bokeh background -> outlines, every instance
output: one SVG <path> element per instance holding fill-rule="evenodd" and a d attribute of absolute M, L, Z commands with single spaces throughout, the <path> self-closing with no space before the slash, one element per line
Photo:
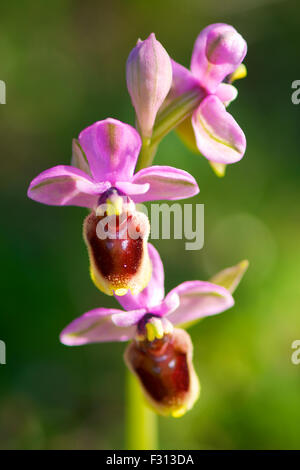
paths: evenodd
<path fill-rule="evenodd" d="M 235 295 L 236 306 L 222 315 L 204 320 L 190 330 L 195 346 L 195 365 L 202 383 L 202 395 L 192 412 L 177 420 L 163 418 L 159 420 L 161 449 L 300 449 L 300 368 L 291 363 L 291 343 L 300 337 L 299 281 L 300 277 L 300 246 L 299 135 L 300 107 L 291 103 L 291 82 L 300 78 L 299 6 L 297 1 L 245 0 L 182 0 L 139 0 L 83 1 L 55 0 L 49 1 L 1 2 L 0 29 L 0 78 L 7 84 L 7 105 L 0 105 L 1 197 L 1 231 L 0 235 L 1 279 L 0 338 L 7 344 L 7 365 L 0 365 L 0 447 L 4 449 L 123 449 L 125 368 L 122 358 L 124 344 L 103 344 L 72 348 L 61 345 L 58 339 L 59 331 L 74 318 L 97 306 L 117 306 L 116 301 L 99 293 L 89 279 L 87 255 L 81 233 L 85 209 L 42 206 L 26 198 L 27 186 L 32 178 L 47 167 L 70 162 L 71 141 L 87 124 L 111 116 L 134 124 L 134 115 L 125 83 L 125 62 L 138 37 L 145 38 L 153 31 L 174 59 L 188 66 L 195 38 L 203 27 L 212 22 L 229 22 L 249 41 L 247 60 L 248 78 L 238 83 L 239 96 L 229 109 L 246 133 L 248 145 L 245 159 L 229 168 L 224 179 L 217 179 L 204 158 L 191 154 L 173 132 L 162 142 L 156 158 L 156 164 L 170 164 L 187 170 L 197 178 L 201 192 L 193 201 L 205 204 L 205 247 L 200 251 L 184 251 L 184 241 L 155 241 L 165 265 L 167 290 L 188 279 L 207 279 L 216 272 L 245 258 L 250 259 L 250 268 Z"/>

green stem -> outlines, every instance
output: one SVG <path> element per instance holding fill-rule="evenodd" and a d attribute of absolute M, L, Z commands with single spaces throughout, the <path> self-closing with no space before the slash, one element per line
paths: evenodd
<path fill-rule="evenodd" d="M 156 450 L 158 447 L 157 415 L 146 405 L 140 385 L 134 375 L 127 369 L 126 370 L 126 443 L 126 450 Z M 137 163 L 136 170 L 137 171 L 150 166 L 155 155 L 156 147 L 151 147 L 151 138 L 142 138 L 142 146 Z M 136 126 L 139 130 L 138 122 Z"/>
<path fill-rule="evenodd" d="M 142 147 L 140 152 L 136 170 L 137 171 L 150 166 L 152 163 L 159 144 L 163 137 L 175 128 L 193 112 L 203 98 L 204 94 L 197 89 L 184 94 L 172 102 L 157 116 L 152 136 L 151 138 L 142 138 Z"/>
<path fill-rule="evenodd" d="M 142 145 L 137 164 L 136 168 L 136 172 L 144 168 L 150 167 L 152 163 L 156 152 L 157 146 L 153 146 L 151 143 L 151 139 L 147 138 L 143 138 L 142 141 Z"/>
<path fill-rule="evenodd" d="M 126 382 L 127 380 L 126 389 L 126 450 L 157 450 L 158 446 L 157 415 L 151 411 L 145 403 L 141 388 L 135 376 L 127 369 Z"/>
<path fill-rule="evenodd" d="M 196 89 L 182 95 L 172 102 L 157 116 L 151 140 L 151 146 L 157 146 L 164 136 L 176 127 L 191 114 L 197 107 L 205 95 L 201 90 Z"/>

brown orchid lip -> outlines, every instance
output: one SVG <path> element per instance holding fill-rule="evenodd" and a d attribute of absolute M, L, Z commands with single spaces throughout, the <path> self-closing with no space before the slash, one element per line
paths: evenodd
<path fill-rule="evenodd" d="M 137 273 L 140 265 L 143 252 L 143 242 L 142 238 L 134 240 L 129 237 L 125 239 L 119 238 L 118 216 L 117 215 L 116 239 L 112 239 L 108 238 L 103 240 L 99 239 L 96 232 L 98 223 L 104 217 L 98 217 L 93 213 L 88 216 L 88 220 L 86 224 L 86 232 L 85 234 L 87 242 L 89 243 L 96 269 L 100 271 L 104 278 L 108 279 L 110 281 L 121 278 L 125 279 Z"/>
<path fill-rule="evenodd" d="M 149 283 L 151 276 L 151 263 L 149 258 L 147 244 L 150 228 L 148 219 L 143 213 L 136 211 L 133 201 L 116 188 L 112 187 L 101 196 L 96 210 L 91 213 L 85 218 L 83 232 L 89 255 L 91 276 L 93 281 L 100 290 L 109 295 L 125 295 L 130 289 L 133 294 L 139 293 Z"/>
<path fill-rule="evenodd" d="M 150 343 L 146 341 L 139 346 L 132 356 L 136 373 L 140 378 L 144 386 L 153 399 L 167 406 L 174 404 L 174 400 L 178 400 L 179 396 L 183 393 L 187 392 L 189 387 L 189 378 L 186 354 L 174 349 L 174 342 L 169 335 L 165 335 L 163 339 L 158 339 Z"/>
<path fill-rule="evenodd" d="M 173 333 L 164 335 L 163 338 L 152 341 L 133 341 L 128 347 L 125 352 L 125 361 L 129 368 L 137 377 L 147 398 L 156 411 L 164 415 L 172 414 L 174 417 L 178 411 L 182 410 L 184 412 L 192 407 L 198 396 L 199 388 L 199 383 L 192 364 L 192 344 L 188 334 L 184 330 L 174 329 Z"/>

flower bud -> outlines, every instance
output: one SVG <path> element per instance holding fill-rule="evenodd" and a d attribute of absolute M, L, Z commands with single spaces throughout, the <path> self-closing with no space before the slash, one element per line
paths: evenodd
<path fill-rule="evenodd" d="M 98 208 L 85 218 L 83 232 L 89 255 L 91 277 L 96 286 L 103 292 L 109 295 L 125 295 L 129 290 L 135 295 L 144 289 L 150 280 L 152 268 L 148 253 L 148 248 L 147 244 L 150 228 L 148 219 L 144 214 L 136 211 L 133 202 L 127 197 L 121 196 L 113 187 L 102 197 Z"/>
<path fill-rule="evenodd" d="M 124 357 L 126 364 L 138 379 L 144 393 L 151 407 L 159 414 L 166 416 L 180 417 L 187 411 L 192 408 L 199 395 L 200 387 L 199 382 L 192 363 L 193 349 L 192 343 L 190 337 L 187 332 L 181 329 L 176 329 L 160 338 L 156 337 L 152 342 L 147 339 L 138 340 L 138 337 L 130 343 L 125 352 Z"/>
<path fill-rule="evenodd" d="M 202 86 L 210 93 L 215 93 L 218 87 L 228 75 L 232 74 L 242 62 L 247 52 L 247 43 L 239 33 L 231 26 L 227 24 L 218 23 L 207 26 L 199 35 L 196 40 L 193 51 L 191 63 L 191 71 L 199 80 Z"/>
<path fill-rule="evenodd" d="M 156 39 L 153 32 L 147 39 L 143 41 L 139 40 L 136 46 L 131 52 L 128 58 L 126 67 L 127 85 L 132 102 L 136 112 L 138 123 L 142 136 L 146 138 L 150 138 L 152 134 L 152 130 L 158 110 L 166 97 L 170 89 L 172 81 L 172 70 L 171 61 L 168 54 L 161 44 Z"/>
<path fill-rule="evenodd" d="M 212 29 L 207 36 L 206 49 L 206 56 L 209 62 L 216 65 L 227 63 L 238 66 L 244 58 L 246 51 L 246 44 L 243 38 L 233 27 L 226 25 L 221 25 Z"/>

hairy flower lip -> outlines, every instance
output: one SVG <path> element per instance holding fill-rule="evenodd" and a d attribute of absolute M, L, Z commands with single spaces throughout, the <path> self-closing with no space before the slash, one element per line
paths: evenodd
<path fill-rule="evenodd" d="M 99 239 L 98 225 L 102 218 L 91 212 L 84 221 L 84 239 L 88 249 L 91 276 L 94 283 L 100 290 L 109 295 L 125 295 L 129 289 L 135 294 L 141 291 L 146 286 L 150 279 L 151 275 L 151 263 L 149 259 L 147 245 L 147 240 L 149 233 L 149 223 L 145 228 L 146 232 L 141 234 L 139 238 L 133 239 L 128 236 L 124 237 L 124 229 L 127 234 L 128 228 L 127 222 L 129 218 L 132 219 L 131 215 L 126 217 L 121 226 L 115 226 L 112 233 L 108 232 L 107 238 Z M 135 220 L 139 220 L 139 217 L 145 218 L 145 214 L 140 214 L 139 216 L 135 215 Z"/>
<path fill-rule="evenodd" d="M 124 359 L 126 364 L 130 370 L 137 378 L 150 406 L 159 414 L 174 417 L 181 416 L 187 411 L 191 409 L 199 396 L 200 390 L 199 380 L 195 372 L 192 360 L 193 356 L 193 346 L 188 333 L 183 330 L 178 329 L 174 329 L 172 333 L 163 336 L 163 338 L 152 341 L 132 341 L 127 347 L 124 354 Z"/>

